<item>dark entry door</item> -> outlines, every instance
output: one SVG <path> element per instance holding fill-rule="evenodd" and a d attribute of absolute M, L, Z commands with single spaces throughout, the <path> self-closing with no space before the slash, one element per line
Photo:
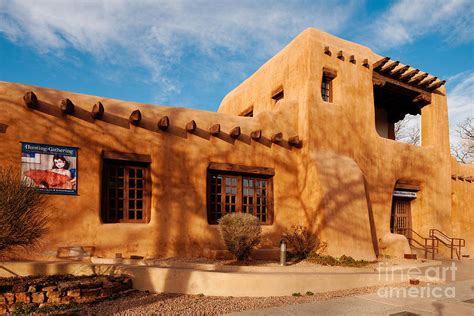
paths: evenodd
<path fill-rule="evenodd" d="M 403 234 L 407 237 L 411 237 L 411 203 L 410 199 L 406 199 L 397 197 L 393 197 L 392 216 L 392 232 L 396 233 Z"/>

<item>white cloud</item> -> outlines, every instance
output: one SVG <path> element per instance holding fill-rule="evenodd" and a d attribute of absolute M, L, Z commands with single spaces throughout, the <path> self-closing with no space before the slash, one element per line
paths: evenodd
<path fill-rule="evenodd" d="M 402 0 L 392 5 L 387 12 L 381 14 L 371 26 L 371 36 L 370 38 L 371 46 L 380 49 L 387 49 L 415 42 L 419 38 L 431 34 L 439 33 L 444 38 L 446 42 L 457 43 L 471 42 L 474 38 L 474 1 L 470 0 Z"/>
<path fill-rule="evenodd" d="M 448 78 L 447 82 L 449 84 L 447 93 L 448 101 L 448 108 L 450 128 L 450 136 L 452 144 L 456 144 L 460 141 L 459 136 L 456 132 L 456 126 L 468 117 L 474 118 L 474 74 L 473 70 L 468 72 L 464 72 Z"/>
<path fill-rule="evenodd" d="M 327 1 L 323 0 L 302 4 L 291 1 L 198 1 L 169 0 L 161 1 L 126 1 L 122 0 L 84 1 L 43 0 L 35 1 L 16 1 L 0 0 L 0 33 L 20 45 L 28 45 L 42 53 L 60 55 L 70 48 L 89 54 L 106 63 L 127 64 L 131 67 L 142 66 L 150 71 L 150 80 L 160 85 L 160 93 L 166 94 L 179 92 L 179 83 L 165 73 L 176 67 L 187 52 L 192 51 L 218 62 L 226 61 L 222 55 L 229 56 L 236 54 L 259 59 L 268 58 L 280 49 L 297 34 L 309 26 L 314 26 L 329 32 L 338 32 L 345 24 L 358 4 L 355 2 L 335 1 L 331 3 L 331 10 L 327 9 Z"/>

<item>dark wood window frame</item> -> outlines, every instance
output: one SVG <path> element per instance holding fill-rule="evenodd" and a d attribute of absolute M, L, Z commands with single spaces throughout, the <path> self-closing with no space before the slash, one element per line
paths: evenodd
<path fill-rule="evenodd" d="M 323 101 L 331 103 L 333 102 L 333 95 L 334 91 L 333 86 L 333 79 L 337 77 L 337 72 L 334 70 L 327 68 L 323 68 L 323 72 L 321 86 L 321 96 L 323 100 Z"/>
<path fill-rule="evenodd" d="M 250 213 L 259 218 L 262 225 L 273 225 L 273 183 L 274 169 L 270 168 L 254 167 L 244 166 L 222 163 L 210 163 L 207 173 L 207 215 L 209 224 L 218 224 L 218 219 L 224 215 L 230 213 L 238 212 Z"/>
<path fill-rule="evenodd" d="M 279 101 L 279 100 L 284 98 L 284 91 L 283 87 L 279 87 L 279 88 L 273 91 L 272 95 L 272 99 L 273 99 L 275 103 Z"/>
<path fill-rule="evenodd" d="M 151 210 L 151 175 L 150 166 L 151 160 L 149 155 L 144 155 L 104 151 L 102 157 L 101 213 L 101 217 L 102 223 L 149 223 Z"/>

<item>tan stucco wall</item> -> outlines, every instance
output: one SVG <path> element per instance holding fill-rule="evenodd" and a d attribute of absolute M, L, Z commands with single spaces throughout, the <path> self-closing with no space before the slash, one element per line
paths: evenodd
<path fill-rule="evenodd" d="M 204 254 L 206 249 L 224 249 L 216 227 L 207 223 L 206 202 L 206 173 L 209 162 L 223 162 L 242 165 L 274 168 L 274 224 L 263 228 L 265 240 L 261 247 L 276 247 L 284 229 L 294 224 L 307 225 L 328 243 L 328 253 L 335 255 L 351 255 L 357 258 L 374 259 L 379 239 L 390 231 L 390 217 L 393 187 L 399 179 L 421 182 L 421 190 L 412 206 L 413 228 L 426 236 L 429 228 L 438 228 L 451 234 L 451 175 L 446 98 L 442 95 L 433 95 L 431 104 L 422 109 L 422 148 L 382 138 L 376 132 L 373 94 L 372 71 L 361 64 L 366 57 L 371 65 L 380 58 L 369 49 L 313 29 L 308 29 L 239 86 L 225 97 L 217 113 L 181 108 L 154 106 L 10 83 L 0 83 L 0 124 L 7 125 L 6 132 L 0 134 L 0 165 L 20 165 L 20 141 L 79 147 L 79 196 L 51 196 L 53 232 L 44 240 L 43 254 L 53 254 L 57 247 L 74 245 L 95 246 L 99 255 L 113 256 L 115 252 L 148 256 L 183 255 L 194 256 Z M 101 153 L 103 149 L 150 155 L 153 187 L 151 220 L 149 224 L 100 224 L 100 173 Z M 338 71 L 334 83 L 334 103 L 322 102 L 320 91 L 323 66 Z M 42 103 L 38 110 L 29 110 L 23 105 L 22 97 L 26 91 L 34 91 Z M 63 116 L 56 107 L 62 98 L 70 98 L 76 105 L 75 116 Z M 89 112 L 97 101 L 103 102 L 106 113 L 103 120 L 91 121 Z M 139 127 L 129 126 L 127 119 L 131 112 L 139 108 L 144 118 Z M 166 132 L 158 130 L 156 124 L 163 115 L 169 115 L 171 126 Z M 303 140 L 303 148 L 299 149 L 289 146 L 286 140 L 295 134 Z M 208 129 L 214 123 L 220 123 L 223 133 L 218 137 L 209 136 Z M 285 98 L 275 104 L 271 93 L 280 86 L 284 88 Z M 194 134 L 185 133 L 185 123 L 196 120 L 198 131 Z M 264 137 L 259 143 L 250 139 L 250 132 L 262 128 Z M 281 144 L 271 144 L 270 136 L 282 131 L 285 141 Z M 235 126 L 241 126 L 242 134 L 236 141 L 227 134 Z M 254 106 L 254 118 L 235 116 L 250 106 Z M 338 50 L 344 51 L 345 62 L 335 58 Z M 332 57 L 322 53 L 325 46 L 330 46 Z M 355 55 L 356 64 L 349 63 L 349 55 Z"/>

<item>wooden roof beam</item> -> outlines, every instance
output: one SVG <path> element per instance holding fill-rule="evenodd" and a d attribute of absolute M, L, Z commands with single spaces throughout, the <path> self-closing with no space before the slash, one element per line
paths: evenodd
<path fill-rule="evenodd" d="M 409 81 L 408 84 L 415 85 L 417 85 L 427 77 L 428 77 L 429 74 L 427 73 L 423 73 L 425 74 L 422 74 L 416 77 L 412 78 L 413 79 Z"/>
<path fill-rule="evenodd" d="M 212 136 L 216 136 L 220 134 L 221 128 L 220 124 L 215 124 L 210 127 L 209 131 Z"/>
<path fill-rule="evenodd" d="M 407 73 L 406 73 L 398 78 L 402 81 L 407 81 L 409 80 L 418 73 L 421 71 L 419 69 L 415 69 L 411 71 Z"/>
<path fill-rule="evenodd" d="M 419 87 L 425 88 L 437 80 L 437 77 L 432 77 L 432 78 L 425 80 L 422 82 L 420 82 Z"/>
<path fill-rule="evenodd" d="M 169 118 L 168 116 L 164 116 L 159 120 L 158 125 L 158 127 L 159 129 L 164 131 L 167 130 L 170 124 Z"/>
<path fill-rule="evenodd" d="M 337 52 L 337 56 L 336 57 L 341 60 L 344 61 L 345 59 L 344 54 L 343 56 L 343 51 L 341 50 Z"/>
<path fill-rule="evenodd" d="M 241 129 L 240 126 L 237 126 L 233 128 L 230 132 L 230 136 L 235 139 L 239 137 L 241 133 Z"/>
<path fill-rule="evenodd" d="M 35 109 L 38 108 L 38 101 L 37 97 L 34 92 L 30 91 L 24 94 L 23 99 L 26 106 L 31 109 Z"/>
<path fill-rule="evenodd" d="M 356 64 L 356 60 L 354 55 L 350 55 L 349 60 L 350 63 Z"/>
<path fill-rule="evenodd" d="M 251 138 L 254 140 L 259 140 L 262 136 L 262 130 L 260 129 L 258 130 L 252 131 L 251 134 Z"/>
<path fill-rule="evenodd" d="M 279 143 L 283 141 L 283 134 L 280 132 L 273 134 L 271 138 L 271 141 L 274 143 Z"/>
<path fill-rule="evenodd" d="M 396 62 L 393 62 L 384 68 L 379 71 L 381 73 L 389 73 L 398 66 L 400 62 L 398 61 L 394 61 Z"/>
<path fill-rule="evenodd" d="M 300 140 L 298 135 L 294 135 L 296 136 L 293 136 L 288 139 L 288 143 L 292 146 L 297 148 L 301 148 L 302 146 L 302 141 Z"/>
<path fill-rule="evenodd" d="M 428 90 L 433 91 L 437 89 L 446 83 L 446 81 L 444 80 L 440 81 L 439 81 L 433 84 L 427 88 Z"/>
<path fill-rule="evenodd" d="M 186 124 L 185 128 L 187 132 L 192 133 L 196 130 L 197 126 L 195 121 L 193 120 L 192 120 Z"/>
<path fill-rule="evenodd" d="M 394 71 L 390 74 L 393 78 L 397 78 L 404 74 L 410 67 L 411 66 L 407 65 L 405 66 L 404 66 Z"/>
<path fill-rule="evenodd" d="M 370 65 L 368 59 L 363 59 L 362 66 L 367 67 L 365 68 L 370 68 Z"/>
<path fill-rule="evenodd" d="M 129 120 L 130 124 L 137 126 L 140 122 L 142 118 L 142 116 L 140 110 L 134 110 L 129 117 Z"/>
<path fill-rule="evenodd" d="M 379 69 L 384 65 L 390 60 L 390 57 L 385 57 L 383 58 L 378 61 L 374 63 L 372 68 L 375 70 L 378 70 Z"/>
<path fill-rule="evenodd" d="M 332 54 L 330 50 L 329 46 L 325 46 L 324 49 L 324 53 L 329 56 L 333 55 Z"/>
<path fill-rule="evenodd" d="M 105 111 L 104 108 L 104 107 L 101 102 L 97 102 L 93 107 L 91 113 L 91 117 L 98 120 L 102 119 L 103 116 Z"/>
<path fill-rule="evenodd" d="M 66 115 L 67 114 L 71 115 L 72 114 L 74 113 L 74 107 L 75 107 L 71 100 L 66 98 L 60 101 L 59 107 L 62 113 Z"/>

